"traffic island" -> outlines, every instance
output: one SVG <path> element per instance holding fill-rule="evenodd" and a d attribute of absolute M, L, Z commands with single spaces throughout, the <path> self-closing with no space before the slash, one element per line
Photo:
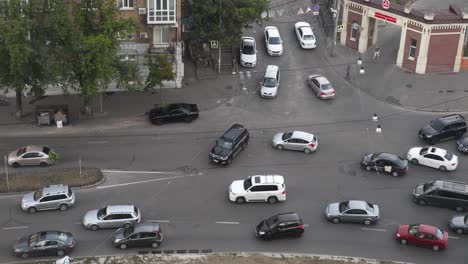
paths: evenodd
<path fill-rule="evenodd" d="M 68 185 L 71 187 L 85 187 L 94 185 L 101 182 L 103 179 L 103 175 L 100 169 L 96 168 L 89 168 L 53 168 L 39 169 L 15 171 L 4 172 L 0 174 L 0 194 L 5 193 L 13 193 L 33 191 L 48 185 L 57 184 L 63 184 Z"/>

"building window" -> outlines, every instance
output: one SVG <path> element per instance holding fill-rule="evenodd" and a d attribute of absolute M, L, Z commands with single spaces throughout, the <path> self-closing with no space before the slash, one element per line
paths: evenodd
<path fill-rule="evenodd" d="M 169 43 L 169 27 L 167 26 L 155 26 L 154 29 L 154 44 L 159 45 L 157 44 L 162 45 L 160 44 L 168 45 Z"/>
<path fill-rule="evenodd" d="M 417 41 L 416 39 L 412 39 L 409 41 L 411 41 L 409 53 L 409 58 L 414 59 L 416 55 Z"/>
<path fill-rule="evenodd" d="M 358 23 L 357 21 L 353 20 L 353 22 L 351 26 L 351 35 L 350 40 L 354 41 L 356 40 L 358 28 L 359 28 Z"/>
<path fill-rule="evenodd" d="M 176 0 L 148 0 L 148 22 L 153 24 L 162 23 L 160 24 L 167 23 L 171 23 L 176 22 Z"/>
<path fill-rule="evenodd" d="M 122 9 L 133 9 L 134 7 L 134 0 L 118 0 L 119 4 L 119 8 Z"/>

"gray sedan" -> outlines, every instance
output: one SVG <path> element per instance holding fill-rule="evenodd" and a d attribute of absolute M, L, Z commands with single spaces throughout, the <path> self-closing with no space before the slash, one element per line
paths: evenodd
<path fill-rule="evenodd" d="M 307 81 L 307 85 L 312 89 L 313 89 L 316 94 L 316 96 L 322 99 L 329 99 L 334 98 L 336 93 L 335 90 L 331 84 L 326 77 L 323 76 L 318 74 L 316 74 L 308 76 Z"/>
<path fill-rule="evenodd" d="M 449 221 L 449 225 L 450 229 L 454 231 L 458 234 L 460 235 L 464 234 L 468 234 L 468 215 L 455 215 L 457 216 L 453 216 Z"/>
<path fill-rule="evenodd" d="M 374 224 L 377 223 L 380 217 L 379 214 L 379 209 L 378 205 L 372 204 L 365 201 L 351 200 L 338 203 L 333 203 L 328 205 L 325 212 L 326 218 L 334 223 L 346 222 L 359 223 L 363 223 L 366 225 Z"/>
<path fill-rule="evenodd" d="M 272 145 L 279 150 L 287 149 L 292 150 L 296 150 L 305 152 L 307 154 L 311 153 L 317 149 L 318 143 L 317 138 L 312 134 L 300 131 L 290 131 L 288 132 L 275 134 L 273 138 Z"/>
<path fill-rule="evenodd" d="M 52 150 L 46 146 L 38 146 L 33 145 L 29 146 L 26 146 L 17 150 L 10 152 L 8 156 L 8 165 L 15 167 L 26 165 L 35 165 L 46 166 L 54 163 L 54 162 L 49 155 Z"/>

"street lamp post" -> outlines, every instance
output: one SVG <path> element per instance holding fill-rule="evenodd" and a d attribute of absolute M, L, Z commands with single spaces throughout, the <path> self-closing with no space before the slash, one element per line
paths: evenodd
<path fill-rule="evenodd" d="M 335 20 L 334 22 L 333 37 L 331 50 L 330 54 L 331 56 L 335 56 L 334 47 L 335 49 L 337 38 L 337 30 L 339 17 L 340 7 L 340 0 L 334 0 L 334 9 L 331 10 Z"/>
<path fill-rule="evenodd" d="M 221 66 L 221 39 L 219 39 L 218 42 L 218 74 L 220 74 Z M 222 25 L 221 16 L 221 0 L 219 0 L 219 28 L 220 38 L 221 36 L 221 23 Z"/>

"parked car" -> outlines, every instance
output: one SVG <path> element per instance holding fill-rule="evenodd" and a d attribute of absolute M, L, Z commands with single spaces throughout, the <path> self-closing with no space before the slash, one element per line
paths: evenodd
<path fill-rule="evenodd" d="M 449 221 L 449 225 L 450 229 L 460 235 L 464 234 L 468 234 L 468 214 L 464 215 L 457 215 L 452 217 Z"/>
<path fill-rule="evenodd" d="M 40 256 L 49 256 L 53 255 L 62 256 L 70 253 L 73 249 L 75 245 L 74 238 L 72 234 L 68 232 L 56 231 L 42 231 L 26 236 L 20 237 L 17 241 L 13 246 L 14 254 L 19 257 L 26 258 Z"/>
<path fill-rule="evenodd" d="M 362 156 L 360 164 L 361 164 L 361 167 L 369 171 L 371 170 L 384 173 L 390 174 L 395 177 L 404 175 L 408 170 L 408 161 L 394 154 L 388 153 L 367 153 Z"/>
<path fill-rule="evenodd" d="M 453 171 L 457 168 L 458 162 L 458 157 L 455 155 L 443 149 L 434 147 L 414 147 L 409 150 L 407 154 L 407 159 L 413 163 L 417 165 L 418 164 L 442 170 L 443 171 Z"/>
<path fill-rule="evenodd" d="M 308 76 L 307 80 L 307 84 L 310 88 L 314 90 L 316 96 L 322 99 L 330 99 L 334 98 L 336 94 L 335 90 L 331 84 L 326 77 L 323 76 L 318 74 L 316 74 Z"/>
<path fill-rule="evenodd" d="M 88 211 L 83 218 L 83 223 L 85 227 L 94 231 L 103 228 L 114 228 L 127 227 L 136 223 L 139 223 L 141 219 L 141 215 L 139 209 L 133 205 L 111 205 L 100 209 Z"/>
<path fill-rule="evenodd" d="M 316 48 L 316 39 L 314 34 L 312 28 L 309 23 L 305 22 L 297 22 L 294 27 L 300 46 L 304 49 L 311 49 Z"/>
<path fill-rule="evenodd" d="M 415 224 L 411 225 L 405 224 L 399 226 L 396 231 L 396 238 L 400 243 L 404 245 L 409 244 L 425 247 L 432 248 L 435 252 L 446 248 L 448 244 L 448 233 L 434 226 L 423 224 Z"/>
<path fill-rule="evenodd" d="M 199 117 L 199 112 L 197 104 L 179 103 L 175 103 L 162 106 L 157 106 L 149 111 L 149 118 L 152 123 L 158 125 L 168 122 L 178 122 L 182 121 L 186 122 L 190 122 Z"/>
<path fill-rule="evenodd" d="M 459 138 L 463 136 L 463 134 L 467 132 L 467 126 L 464 117 L 459 114 L 453 114 L 446 116 L 437 118 L 421 129 L 420 128 L 419 134 L 420 138 L 429 143 L 433 144 L 445 139 L 454 138 Z"/>
<path fill-rule="evenodd" d="M 275 134 L 273 138 L 272 144 L 276 149 L 281 150 L 285 149 L 292 150 L 303 151 L 307 154 L 309 154 L 316 150 L 318 146 L 318 141 L 316 137 L 312 134 L 306 132 L 298 131 L 287 131 L 289 132 L 279 133 Z"/>
<path fill-rule="evenodd" d="M 240 50 L 240 65 L 244 67 L 255 67 L 257 63 L 257 55 L 256 42 L 254 38 L 253 37 L 249 37 L 245 36 L 247 37 L 242 37 L 242 40 Z"/>
<path fill-rule="evenodd" d="M 22 210 L 31 213 L 31 214 L 36 212 L 39 210 L 49 210 L 58 209 L 62 211 L 66 210 L 70 207 L 74 205 L 75 201 L 75 194 L 68 185 L 59 184 L 61 185 L 50 185 L 43 188 L 34 192 L 28 193 L 23 196 L 21 206 Z"/>
<path fill-rule="evenodd" d="M 264 240 L 268 240 L 285 237 L 291 236 L 296 237 L 301 237 L 304 231 L 304 225 L 301 219 L 298 214 L 293 212 L 283 213 L 275 215 L 267 219 L 261 221 L 256 227 L 256 236 L 260 239 Z"/>
<path fill-rule="evenodd" d="M 129 247 L 150 247 L 155 248 L 159 247 L 163 240 L 163 234 L 159 223 L 140 223 L 138 224 L 132 225 L 118 229 L 113 235 L 113 239 L 112 239 L 114 247 L 125 249 Z"/>
<path fill-rule="evenodd" d="M 468 187 L 467 183 L 448 180 L 436 180 L 434 181 L 428 182 L 418 185 L 414 187 L 412 196 L 414 201 L 420 205 L 432 205 L 441 207 L 454 209 L 460 212 L 468 209 Z"/>
<path fill-rule="evenodd" d="M 229 197 L 231 201 L 240 204 L 247 202 L 267 202 L 271 204 L 277 203 L 279 201 L 286 201 L 286 190 L 283 176 L 277 175 L 257 175 L 253 176 L 250 176 L 243 180 L 237 180 L 232 182 L 229 188 Z"/>
<path fill-rule="evenodd" d="M 280 71 L 278 66 L 274 65 L 268 65 L 262 82 L 259 83 L 261 84 L 260 91 L 260 96 L 264 98 L 276 98 L 278 91 L 278 90 L 280 83 Z"/>
<path fill-rule="evenodd" d="M 379 206 L 374 204 L 369 203 L 365 201 L 354 200 L 350 200 L 337 203 L 332 203 L 327 206 L 325 212 L 326 218 L 334 223 L 346 222 L 357 223 L 363 223 L 366 225 L 375 224 L 379 221 L 380 217 L 379 213 Z"/>
<path fill-rule="evenodd" d="M 458 139 L 457 145 L 457 149 L 461 152 L 466 154 L 467 152 L 468 154 L 468 137 L 465 137 L 463 138 L 459 140 Z"/>
<path fill-rule="evenodd" d="M 220 138 L 216 140 L 216 144 L 211 150 L 209 154 L 209 158 L 211 162 L 221 165 L 227 165 L 231 164 L 232 160 L 243 150 L 247 147 L 249 139 L 249 133 L 246 128 L 239 124 L 235 124 L 229 128 Z"/>
<path fill-rule="evenodd" d="M 8 156 L 8 165 L 16 167 L 27 165 L 34 165 L 47 166 L 53 164 L 54 160 L 49 156 L 52 150 L 47 146 L 43 146 L 29 145 L 31 146 L 26 146 L 14 151 L 10 152 Z"/>
<path fill-rule="evenodd" d="M 283 54 L 283 47 L 282 42 L 283 42 L 281 38 L 278 30 L 277 27 L 271 26 L 267 26 L 264 31 L 265 37 L 265 41 L 268 55 L 273 56 L 279 56 Z"/>

